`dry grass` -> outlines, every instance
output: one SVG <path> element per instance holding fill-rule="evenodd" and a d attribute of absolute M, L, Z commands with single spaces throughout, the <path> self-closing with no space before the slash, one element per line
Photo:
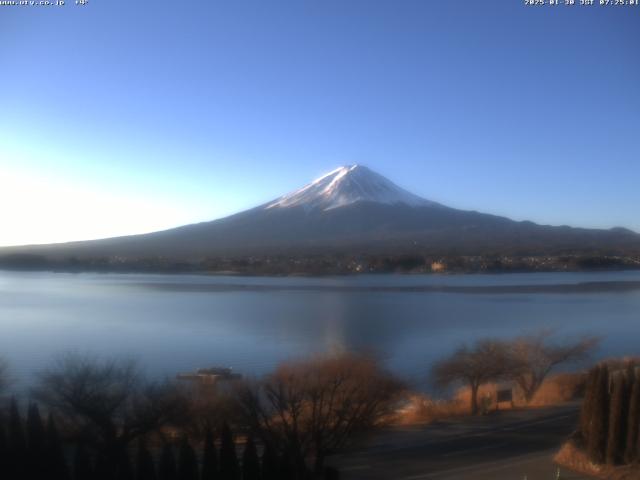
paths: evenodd
<path fill-rule="evenodd" d="M 563 445 L 559 451 L 554 457 L 554 462 L 575 471 L 600 478 L 603 466 L 592 463 L 584 452 L 575 445 L 572 441 L 568 441 Z"/>
<path fill-rule="evenodd" d="M 430 423 L 434 421 L 468 414 L 468 405 L 452 400 L 436 400 L 426 395 L 420 394 L 411 394 L 405 407 L 399 411 L 395 419 L 398 424 L 407 425 Z"/>
<path fill-rule="evenodd" d="M 586 374 L 582 373 L 564 373 L 552 376 L 547 379 L 536 393 L 529 406 L 548 406 L 561 404 L 582 397 L 584 393 L 586 378 Z"/>
<path fill-rule="evenodd" d="M 577 472 L 585 474 L 603 480 L 640 480 L 640 465 L 617 466 L 603 465 L 598 465 L 591 462 L 584 451 L 579 448 L 571 441 L 564 444 L 553 460 L 558 464 Z"/>
<path fill-rule="evenodd" d="M 439 420 L 450 418 L 466 416 L 470 414 L 470 392 L 468 388 L 460 388 L 451 399 L 444 400 L 440 399 L 435 399 L 423 394 L 411 394 L 406 405 L 398 414 L 396 418 L 397 422 L 404 425 L 428 423 Z M 491 384 L 486 384 L 480 388 L 478 396 L 479 399 L 487 396 L 491 398 L 491 404 L 495 409 L 495 385 Z M 510 405 L 502 403 L 499 408 L 507 407 L 510 408 Z"/>
<path fill-rule="evenodd" d="M 434 421 L 469 415 L 470 411 L 470 389 L 466 387 L 457 390 L 451 399 L 445 400 L 435 399 L 423 394 L 411 394 L 404 408 L 399 411 L 395 421 L 404 425 L 429 423 Z M 499 410 L 527 407 L 540 407 L 558 405 L 578 398 L 583 394 L 586 375 L 580 374 L 558 374 L 550 377 L 543 384 L 531 402 L 527 405 L 521 392 L 516 389 L 514 393 L 514 403 L 503 402 L 498 405 Z M 496 384 L 484 384 L 478 391 L 478 401 L 480 405 L 483 398 L 489 398 L 489 409 L 496 410 Z"/>

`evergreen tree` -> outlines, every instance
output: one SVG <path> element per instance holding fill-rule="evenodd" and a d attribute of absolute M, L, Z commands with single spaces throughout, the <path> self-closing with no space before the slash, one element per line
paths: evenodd
<path fill-rule="evenodd" d="M 627 435 L 625 448 L 624 463 L 629 464 L 638 459 L 637 455 L 639 446 L 638 441 L 640 426 L 640 377 L 637 377 L 633 383 L 629 405 L 629 410 L 627 428 Z"/>
<path fill-rule="evenodd" d="M 238 480 L 240 475 L 234 440 L 230 429 L 228 425 L 224 423 L 221 434 L 220 463 L 220 478 L 223 480 Z"/>
<path fill-rule="evenodd" d="M 262 480 L 279 480 L 279 460 L 277 455 L 270 443 L 266 443 L 262 456 L 261 463 L 262 476 Z"/>
<path fill-rule="evenodd" d="M 8 473 L 8 467 L 7 463 L 8 457 L 7 442 L 4 423 L 4 419 L 2 415 L 0 415 L 0 472 Z"/>
<path fill-rule="evenodd" d="M 141 439 L 138 446 L 137 463 L 137 480 L 157 480 L 156 470 L 153 457 L 145 444 Z"/>
<path fill-rule="evenodd" d="M 219 478 L 218 465 L 218 458 L 212 432 L 209 428 L 206 429 L 204 443 L 201 476 L 201 480 L 214 480 Z"/>
<path fill-rule="evenodd" d="M 286 448 L 285 449 L 279 460 L 279 474 L 278 478 L 281 480 L 293 480 L 296 478 L 294 474 L 294 470 L 291 456 Z"/>
<path fill-rule="evenodd" d="M 115 472 L 113 463 L 107 455 L 102 452 L 100 452 L 96 460 L 94 472 L 94 480 L 115 480 Z"/>
<path fill-rule="evenodd" d="M 580 430 L 582 437 L 585 441 L 589 438 L 589 434 L 593 413 L 594 396 L 595 392 L 600 368 L 597 366 L 590 370 L 586 380 L 585 393 L 581 411 L 580 422 Z"/>
<path fill-rule="evenodd" d="M 614 465 L 620 463 L 624 450 L 623 442 L 626 438 L 625 431 L 626 424 L 625 407 L 627 396 L 626 382 L 623 376 L 619 375 L 614 381 L 613 392 L 610 405 L 609 420 L 608 437 L 606 455 L 606 463 Z"/>
<path fill-rule="evenodd" d="M 182 440 L 180 445 L 178 463 L 178 478 L 181 480 L 198 480 L 198 462 L 196 453 L 185 435 Z"/>
<path fill-rule="evenodd" d="M 161 454 L 160 461 L 158 476 L 159 480 L 176 480 L 178 479 L 176 463 L 175 458 L 172 447 L 169 443 L 165 443 Z"/>
<path fill-rule="evenodd" d="M 83 443 L 79 443 L 76 447 L 73 462 L 73 480 L 94 480 L 94 474 L 92 466 L 91 459 L 87 450 Z"/>
<path fill-rule="evenodd" d="M 11 399 L 8 425 L 7 448 L 7 478 L 11 478 L 20 479 L 25 478 L 25 472 L 27 464 L 27 447 L 23 429 L 22 421 L 16 399 Z"/>
<path fill-rule="evenodd" d="M 116 480 L 134 480 L 133 468 L 132 467 L 130 457 L 127 449 L 122 448 L 117 456 Z"/>
<path fill-rule="evenodd" d="M 52 415 L 50 414 L 48 418 L 46 432 L 46 467 L 48 472 L 47 480 L 69 480 L 70 476 L 69 471 L 63 451 L 62 442 L 60 437 Z"/>
<path fill-rule="evenodd" d="M 609 400 L 609 379 L 608 368 L 605 364 L 599 368 L 598 377 L 595 387 L 592 408 L 592 420 L 589 429 L 589 436 L 587 440 L 587 449 L 590 459 L 595 463 L 599 464 L 604 462 L 605 458 L 608 427 L 608 422 L 609 410 L 608 406 Z"/>
<path fill-rule="evenodd" d="M 340 476 L 339 472 L 336 468 L 332 467 L 325 467 L 323 475 L 324 480 L 339 480 Z"/>
<path fill-rule="evenodd" d="M 36 404 L 31 404 L 28 409 L 27 422 L 27 469 L 29 478 L 39 480 L 46 477 L 47 472 L 44 466 L 44 460 L 46 457 L 46 433 L 39 410 Z"/>
<path fill-rule="evenodd" d="M 242 480 L 260 480 L 260 463 L 255 444 L 251 436 L 249 436 L 246 442 L 242 458 Z"/>

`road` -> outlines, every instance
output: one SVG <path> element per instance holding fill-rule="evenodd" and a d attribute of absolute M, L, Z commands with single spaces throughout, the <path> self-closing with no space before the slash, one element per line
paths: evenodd
<path fill-rule="evenodd" d="M 337 466 L 345 480 L 427 480 L 433 479 L 480 480 L 512 479 L 517 480 L 551 480 L 556 478 L 556 467 L 550 459 L 575 428 L 578 420 L 578 404 L 571 404 L 557 407 L 496 412 L 490 415 L 436 423 L 424 426 L 390 428 L 363 442 L 358 447 L 330 459 L 329 464 Z M 562 469 L 561 479 L 581 480 L 587 478 Z"/>

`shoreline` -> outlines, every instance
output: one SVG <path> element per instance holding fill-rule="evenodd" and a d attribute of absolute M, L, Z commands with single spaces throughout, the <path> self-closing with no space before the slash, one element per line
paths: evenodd
<path fill-rule="evenodd" d="M 154 290 L 199 293 L 215 293 L 241 291 L 260 292 L 282 291 L 333 292 L 363 293 L 367 292 L 392 293 L 439 293 L 462 294 L 568 294 L 591 293 L 626 293 L 640 290 L 640 281 L 600 281 L 598 282 L 582 282 L 570 284 L 526 285 L 463 286 L 433 285 L 391 286 L 343 286 L 321 285 L 258 285 L 224 284 L 168 283 L 144 283 L 131 285 Z"/>
<path fill-rule="evenodd" d="M 30 268 L 22 268 L 0 265 L 0 272 L 68 273 L 73 274 L 151 274 L 171 276 L 184 275 L 241 277 L 260 278 L 264 277 L 285 278 L 300 278 L 355 277 L 368 275 L 427 276 L 450 276 L 475 275 L 479 276 L 492 275 L 563 273 L 587 273 L 640 272 L 640 264 L 631 266 L 620 266 L 608 268 L 583 268 L 497 269 L 460 269 L 444 271 L 406 271 L 402 270 L 382 271 L 343 271 L 309 272 L 301 271 L 283 272 L 228 270 L 168 269 L 102 268 L 38 267 Z"/>

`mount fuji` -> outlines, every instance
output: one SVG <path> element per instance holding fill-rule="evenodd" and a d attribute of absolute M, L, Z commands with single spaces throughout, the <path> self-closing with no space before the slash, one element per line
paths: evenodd
<path fill-rule="evenodd" d="M 473 255 L 497 254 L 506 255 L 549 255 L 583 253 L 602 255 L 640 253 L 640 235 L 621 228 L 602 230 L 540 225 L 477 212 L 454 209 L 412 194 L 364 166 L 352 165 L 338 168 L 299 189 L 252 209 L 216 220 L 153 233 L 91 241 L 0 249 L 0 255 L 25 254 L 40 255 L 52 260 L 103 258 L 136 259 L 158 257 L 181 261 L 197 261 L 212 257 L 245 257 L 263 255 L 370 254 L 403 254 L 407 253 Z"/>

